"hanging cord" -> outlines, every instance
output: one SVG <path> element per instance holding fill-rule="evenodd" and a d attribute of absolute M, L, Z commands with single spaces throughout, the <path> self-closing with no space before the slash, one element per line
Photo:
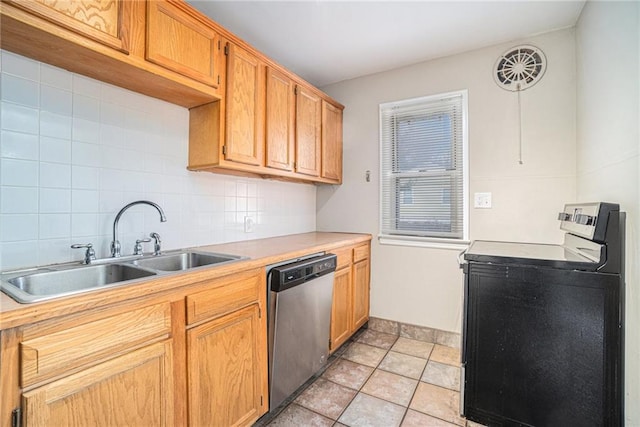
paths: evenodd
<path fill-rule="evenodd" d="M 521 166 L 523 164 L 523 160 L 522 151 L 523 147 L 522 142 L 522 125 L 521 102 L 521 98 L 520 94 L 521 90 L 521 86 L 518 82 L 517 87 L 518 104 L 519 126 L 519 153 L 518 162 Z"/>

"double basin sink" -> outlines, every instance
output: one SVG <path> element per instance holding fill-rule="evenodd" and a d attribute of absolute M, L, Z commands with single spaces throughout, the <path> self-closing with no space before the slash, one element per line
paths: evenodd
<path fill-rule="evenodd" d="M 32 303 L 121 285 L 139 279 L 155 276 L 160 276 L 172 272 L 189 270 L 200 267 L 219 265 L 244 259 L 243 257 L 226 254 L 207 253 L 188 250 L 184 251 L 170 252 L 155 256 L 149 255 L 145 256 L 101 259 L 89 265 L 71 264 L 63 264 L 28 270 L 19 271 L 3 274 L 0 278 L 0 286 L 4 292 L 20 303 Z"/>

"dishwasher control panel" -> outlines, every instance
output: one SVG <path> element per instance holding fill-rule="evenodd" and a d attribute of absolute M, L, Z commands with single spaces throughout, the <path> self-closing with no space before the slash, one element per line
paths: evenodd
<path fill-rule="evenodd" d="M 279 292 L 301 284 L 305 282 L 332 272 L 336 270 L 336 256 L 333 254 L 326 254 L 320 256 L 276 267 L 271 270 L 270 290 L 274 292 Z"/>

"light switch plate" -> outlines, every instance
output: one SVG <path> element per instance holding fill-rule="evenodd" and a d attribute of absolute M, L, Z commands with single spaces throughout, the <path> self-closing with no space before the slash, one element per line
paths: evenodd
<path fill-rule="evenodd" d="M 474 193 L 474 208 L 479 208 L 490 209 L 492 206 L 492 193 L 488 192 L 476 192 L 478 193 Z"/>
<path fill-rule="evenodd" d="M 254 232 L 255 228 L 255 220 L 250 216 L 245 216 L 244 219 L 244 232 L 246 233 L 250 233 Z"/>

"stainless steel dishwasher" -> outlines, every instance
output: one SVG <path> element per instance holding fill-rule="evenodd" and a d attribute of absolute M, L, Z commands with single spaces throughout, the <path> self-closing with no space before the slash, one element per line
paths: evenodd
<path fill-rule="evenodd" d="M 309 258 L 292 260 L 281 264 L 268 267 L 267 283 L 269 288 L 268 297 L 269 378 L 270 412 L 278 406 L 326 364 L 329 352 L 330 323 L 334 276 L 336 265 L 336 256 L 332 254 L 320 254 Z"/>

